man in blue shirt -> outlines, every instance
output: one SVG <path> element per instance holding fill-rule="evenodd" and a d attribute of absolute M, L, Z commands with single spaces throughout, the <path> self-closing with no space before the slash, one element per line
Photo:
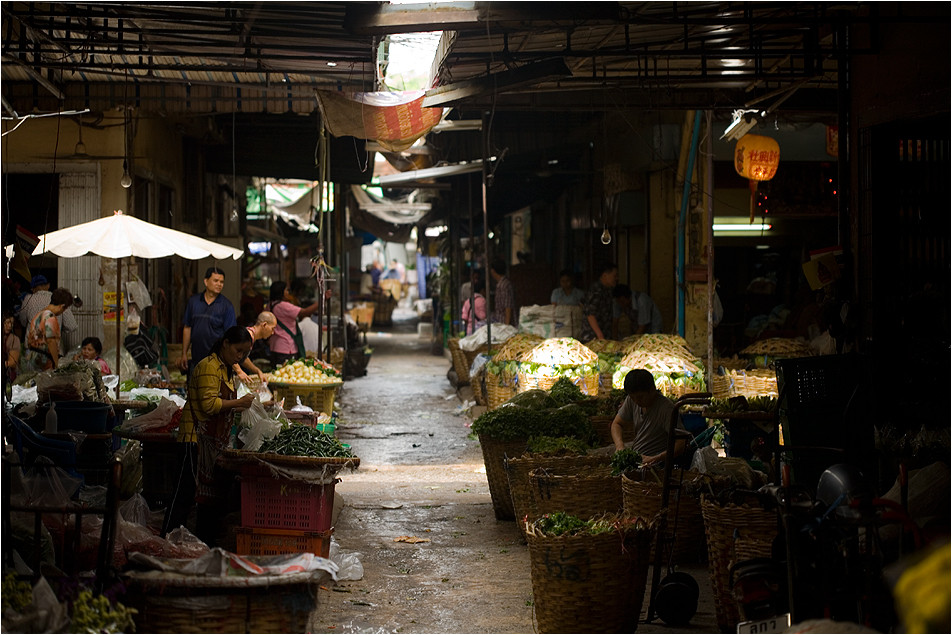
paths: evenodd
<path fill-rule="evenodd" d="M 210 354 L 212 347 L 228 328 L 237 324 L 233 305 L 221 294 L 224 284 L 224 272 L 216 267 L 209 267 L 205 273 L 204 279 L 205 291 L 189 298 L 186 308 L 184 319 L 182 356 L 179 361 L 180 368 L 185 372 L 190 368 L 188 352 L 191 344 L 191 367 L 193 367 Z"/>

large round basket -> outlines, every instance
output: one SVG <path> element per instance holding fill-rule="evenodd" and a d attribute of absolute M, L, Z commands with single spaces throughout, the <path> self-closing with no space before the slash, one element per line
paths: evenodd
<path fill-rule="evenodd" d="M 516 394 L 516 383 L 515 378 L 506 374 L 499 374 L 487 371 L 486 378 L 487 408 L 491 410 L 496 408 L 510 399 Z"/>
<path fill-rule="evenodd" d="M 623 508 L 621 484 L 620 476 L 612 476 L 610 464 L 580 469 L 576 474 L 555 474 L 544 468 L 536 468 L 529 473 L 529 514 L 531 518 L 560 511 L 585 519 L 606 514 L 619 514 Z"/>
<path fill-rule="evenodd" d="M 488 483 L 496 520 L 515 520 L 512 498 L 510 494 L 508 477 L 505 464 L 508 458 L 521 456 L 527 448 L 527 439 L 524 438 L 504 441 L 500 441 L 480 435 L 479 439 L 482 450 Z"/>
<path fill-rule="evenodd" d="M 729 571 L 732 564 L 738 561 L 760 557 L 770 558 L 771 554 L 771 545 L 778 532 L 778 521 L 776 513 L 753 507 L 733 505 L 721 506 L 703 496 L 700 504 L 706 533 L 709 557 L 709 568 L 714 596 L 716 620 L 721 629 L 733 631 L 740 620 L 740 613 L 732 596 L 729 581 Z"/>
<path fill-rule="evenodd" d="M 556 375 L 542 375 L 532 374 L 521 369 L 517 374 L 517 392 L 523 392 L 536 389 L 550 390 L 561 377 Z M 594 372 L 577 375 L 570 378 L 583 394 L 591 396 L 597 396 L 599 391 L 599 376 L 597 372 Z"/>
<path fill-rule="evenodd" d="M 703 559 L 705 552 L 705 541 L 704 524 L 699 502 L 699 495 L 696 487 L 691 487 L 696 480 L 702 478 L 699 472 L 674 470 L 672 477 L 672 488 L 669 500 L 669 511 L 665 521 L 666 534 L 665 543 L 672 551 L 673 563 L 696 562 Z M 643 517 L 647 519 L 653 518 L 661 511 L 662 483 L 663 473 L 659 471 L 647 470 L 643 472 L 633 471 L 623 475 L 621 479 L 624 509 L 626 515 Z M 680 493 L 676 488 L 679 483 L 681 487 Z"/>
<path fill-rule="evenodd" d="M 614 531 L 593 536 L 589 535 L 550 537 L 530 531 L 526 537 L 529 547 L 534 609 L 538 633 L 630 633 L 635 631 L 644 599 L 647 583 L 649 530 L 632 528 L 625 531 Z"/>
<path fill-rule="evenodd" d="M 449 338 L 447 345 L 450 352 L 454 371 L 456 372 L 459 384 L 464 384 L 470 382 L 469 370 L 470 365 L 466 363 L 466 358 L 459 344 L 459 338 Z"/>
<path fill-rule="evenodd" d="M 598 437 L 600 445 L 613 445 L 614 442 L 611 435 L 611 426 L 614 416 L 605 416 L 600 415 L 588 417 L 592 426 Z M 632 425 L 622 426 L 622 434 L 624 443 L 628 443 L 634 440 L 634 428 Z"/>
<path fill-rule="evenodd" d="M 520 526 L 524 530 L 524 520 L 539 516 L 531 510 L 530 502 L 529 481 L 529 473 L 538 468 L 544 468 L 553 474 L 573 474 L 584 468 L 596 466 L 610 466 L 610 457 L 605 455 L 550 456 L 527 454 L 516 458 L 509 458 L 506 463 L 509 483 L 515 517 Z"/>
<path fill-rule="evenodd" d="M 131 575 L 126 579 L 127 603 L 138 611 L 134 620 L 139 633 L 310 633 L 316 626 L 318 586 L 330 579 L 324 572 L 231 578 L 193 576 L 171 573 L 148 575 Z"/>

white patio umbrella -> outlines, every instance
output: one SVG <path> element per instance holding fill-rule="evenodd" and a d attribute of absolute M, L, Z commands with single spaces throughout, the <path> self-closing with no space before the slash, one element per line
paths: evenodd
<path fill-rule="evenodd" d="M 121 268 L 122 258 L 133 256 L 151 259 L 176 255 L 192 260 L 210 257 L 223 260 L 230 258 L 237 260 L 243 256 L 243 251 L 182 232 L 149 223 L 125 214 L 120 209 L 112 215 L 38 236 L 39 242 L 31 255 L 49 253 L 68 258 L 91 254 L 117 259 L 117 293 L 121 293 Z M 117 348 L 115 372 L 119 373 L 120 362 L 121 326 L 117 318 L 116 324 Z M 9 244 L 6 248 L 7 256 L 12 258 L 13 248 Z"/>

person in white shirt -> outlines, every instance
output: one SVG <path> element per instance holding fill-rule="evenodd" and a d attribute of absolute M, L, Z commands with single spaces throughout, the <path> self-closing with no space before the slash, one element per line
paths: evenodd
<path fill-rule="evenodd" d="M 551 294 L 550 300 L 553 305 L 563 305 L 576 306 L 581 304 L 585 294 L 582 290 L 574 286 L 574 277 L 570 269 L 566 269 L 560 272 L 560 286 L 554 289 Z"/>

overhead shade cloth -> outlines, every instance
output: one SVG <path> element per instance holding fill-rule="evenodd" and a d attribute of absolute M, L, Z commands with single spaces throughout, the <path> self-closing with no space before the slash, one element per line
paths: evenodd
<path fill-rule="evenodd" d="M 444 109 L 438 107 L 430 108 L 422 107 L 425 91 L 381 92 L 339 92 L 317 90 L 316 96 L 326 129 L 335 137 L 352 136 L 360 139 L 377 141 L 379 145 L 392 152 L 398 152 L 406 149 L 441 121 Z"/>
<path fill-rule="evenodd" d="M 390 242 L 408 242 L 414 227 L 418 225 L 425 225 L 439 216 L 440 212 L 435 210 L 413 212 L 402 216 L 396 215 L 389 216 L 400 221 L 394 222 L 382 219 L 378 212 L 373 213 L 362 208 L 355 190 L 361 188 L 353 188 L 350 192 L 351 204 L 348 205 L 348 218 L 350 226 L 357 230 L 363 231 Z M 361 197 L 365 202 L 365 198 Z"/>
<path fill-rule="evenodd" d="M 429 202 L 401 202 L 373 195 L 359 186 L 352 185 L 351 190 L 359 208 L 389 223 L 402 224 L 413 224 L 419 222 L 432 207 Z"/>

